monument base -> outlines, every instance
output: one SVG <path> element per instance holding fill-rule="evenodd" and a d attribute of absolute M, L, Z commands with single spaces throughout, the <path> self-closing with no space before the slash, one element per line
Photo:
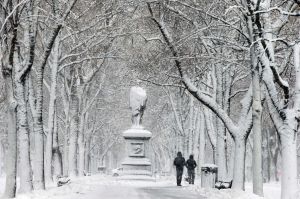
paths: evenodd
<path fill-rule="evenodd" d="M 120 179 L 135 180 L 155 180 L 150 176 L 152 176 L 151 167 L 151 161 L 146 157 L 149 157 L 149 140 L 153 134 L 146 130 L 141 127 L 136 128 L 132 127 L 132 128 L 122 133 L 125 139 L 126 145 L 126 157 L 122 163 L 123 171 L 121 174 Z"/>

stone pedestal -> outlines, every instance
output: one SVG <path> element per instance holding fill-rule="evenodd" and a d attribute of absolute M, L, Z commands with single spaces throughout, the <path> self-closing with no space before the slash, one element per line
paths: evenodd
<path fill-rule="evenodd" d="M 132 127 L 132 128 L 123 132 L 123 136 L 125 139 L 126 144 L 125 151 L 126 157 L 122 163 L 123 170 L 122 175 L 124 177 L 129 176 L 133 178 L 135 177 L 139 178 L 144 177 L 148 177 L 152 176 L 151 167 L 151 162 L 149 158 L 149 139 L 151 138 L 152 134 L 152 133 L 148 131 L 141 127 Z"/>

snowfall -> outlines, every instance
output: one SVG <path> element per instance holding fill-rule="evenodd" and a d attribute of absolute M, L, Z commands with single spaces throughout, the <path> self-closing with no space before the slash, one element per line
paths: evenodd
<path fill-rule="evenodd" d="M 154 178 L 152 181 L 138 180 L 128 180 L 110 176 L 97 174 L 92 176 L 80 177 L 72 179 L 70 183 L 60 187 L 56 187 L 54 184 L 44 191 L 35 191 L 29 194 L 18 194 L 16 199 L 100 199 L 98 198 L 105 199 L 280 199 L 280 183 L 277 182 L 264 184 L 264 197 L 259 197 L 251 193 L 252 183 L 246 183 L 246 191 L 237 191 L 229 189 L 228 190 L 206 189 L 201 188 L 199 179 L 197 179 L 195 185 L 190 185 L 184 181 L 182 187 L 175 186 L 175 177 L 171 176 L 167 177 Z M 0 194 L 1 196 L 4 190 L 5 178 L 1 177 L 0 180 Z M 298 198 L 300 199 L 300 193 Z"/>

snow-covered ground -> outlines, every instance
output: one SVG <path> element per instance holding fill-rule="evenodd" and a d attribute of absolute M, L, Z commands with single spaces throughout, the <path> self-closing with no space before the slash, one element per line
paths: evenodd
<path fill-rule="evenodd" d="M 264 197 L 260 197 L 253 194 L 252 191 L 252 183 L 246 183 L 245 187 L 246 191 L 245 192 L 241 191 L 237 191 L 230 189 L 225 190 L 209 189 L 204 189 L 199 185 L 192 187 L 194 186 L 190 186 L 186 189 L 197 191 L 200 195 L 205 195 L 208 199 L 280 199 L 280 183 L 268 183 L 264 184 Z"/>
<path fill-rule="evenodd" d="M 263 189 L 264 187 L 264 197 L 268 199 L 280 199 L 281 193 L 281 183 L 279 182 L 272 182 L 268 183 L 265 183 Z M 252 183 L 246 183 L 245 188 L 246 188 L 246 192 L 248 192 L 252 193 L 253 187 L 252 188 Z"/>
<path fill-rule="evenodd" d="M 114 177 L 102 175 L 96 175 L 92 176 L 73 179 L 70 184 L 59 187 L 52 186 L 45 191 L 35 191 L 30 194 L 18 194 L 17 199 L 96 199 L 100 197 L 107 199 L 119 199 L 123 198 L 132 199 L 167 199 L 171 198 L 200 199 L 280 199 L 280 183 L 272 183 L 264 184 L 264 189 L 265 197 L 263 198 L 257 196 L 251 193 L 252 185 L 251 183 L 246 183 L 246 192 L 230 190 L 202 189 L 200 186 L 200 181 L 197 179 L 195 185 L 188 185 L 185 181 L 182 187 L 175 186 L 175 177 L 165 177 L 151 181 L 120 180 Z M 4 189 L 4 179 L 0 177 L 0 193 L 3 193 Z"/>
<path fill-rule="evenodd" d="M 0 197 L 1 195 L 4 191 L 5 185 L 5 178 L 6 177 L 2 176 L 0 178 Z"/>

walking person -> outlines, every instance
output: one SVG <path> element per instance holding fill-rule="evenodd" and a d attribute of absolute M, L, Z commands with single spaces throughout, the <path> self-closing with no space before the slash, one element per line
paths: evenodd
<path fill-rule="evenodd" d="M 176 167 L 176 172 L 177 186 L 181 186 L 182 177 L 183 173 L 184 166 L 185 164 L 185 160 L 183 156 L 182 158 L 182 154 L 183 153 L 179 152 L 178 151 L 177 156 L 174 160 L 174 164 Z"/>
<path fill-rule="evenodd" d="M 186 164 L 185 164 L 188 170 L 188 174 L 189 184 L 194 184 L 195 176 L 195 169 L 197 166 L 196 161 L 194 159 L 193 155 L 190 155 L 188 160 L 186 162 Z"/>

